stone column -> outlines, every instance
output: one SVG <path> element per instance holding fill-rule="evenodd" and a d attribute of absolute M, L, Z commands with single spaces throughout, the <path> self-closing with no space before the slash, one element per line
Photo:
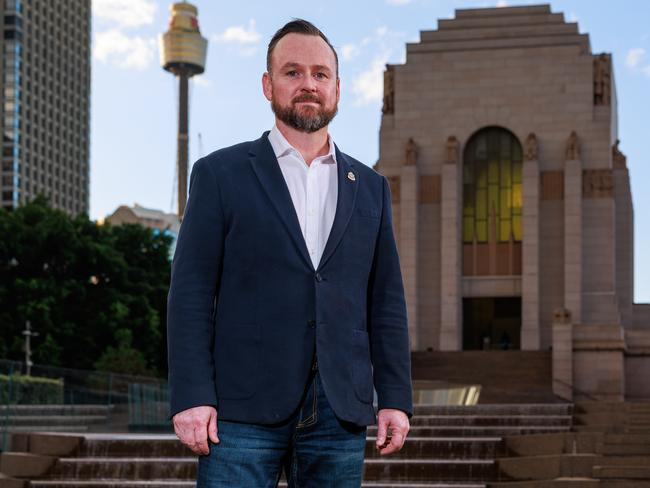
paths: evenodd
<path fill-rule="evenodd" d="M 418 319 L 417 313 L 418 309 L 418 272 L 417 260 L 418 252 L 418 215 L 419 177 L 417 163 L 417 147 L 412 138 L 406 143 L 404 164 L 401 169 L 400 188 L 401 199 L 400 204 L 400 262 L 403 275 L 408 321 L 409 333 L 412 350 L 418 350 L 419 342 Z"/>
<path fill-rule="evenodd" d="M 536 136 L 531 132 L 526 141 L 523 168 L 523 213 L 522 274 L 522 315 L 521 350 L 540 350 L 540 297 L 539 240 L 539 212 L 540 190 L 540 177 Z"/>
<path fill-rule="evenodd" d="M 553 393 L 563 399 L 569 401 L 573 401 L 573 329 L 571 321 L 571 314 L 566 308 L 559 308 L 554 311 L 554 316 L 552 334 L 552 367 Z"/>
<path fill-rule="evenodd" d="M 462 190 L 462 168 L 459 158 L 459 143 L 455 136 L 449 136 L 446 145 L 446 160 L 442 166 L 441 201 L 441 306 L 440 350 L 453 351 L 462 349 L 462 275 L 461 230 Z"/>
<path fill-rule="evenodd" d="M 564 175 L 564 296 L 565 308 L 569 310 L 574 324 L 580 324 L 582 320 L 582 164 L 580 158 L 579 144 L 577 136 L 574 130 L 569 138 L 567 145 Z"/>

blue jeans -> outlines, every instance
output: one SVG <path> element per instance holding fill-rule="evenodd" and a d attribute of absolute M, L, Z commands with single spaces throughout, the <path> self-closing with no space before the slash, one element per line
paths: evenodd
<path fill-rule="evenodd" d="M 316 369 L 311 375 L 300 405 L 295 414 L 287 421 L 273 425 L 259 425 L 217 420 L 219 444 L 209 441 L 210 454 L 199 457 L 197 488 L 276 488 L 283 468 L 290 488 L 359 488 L 362 482 L 366 432 L 366 428 L 340 420 L 336 417 L 325 396 L 319 374 Z"/>

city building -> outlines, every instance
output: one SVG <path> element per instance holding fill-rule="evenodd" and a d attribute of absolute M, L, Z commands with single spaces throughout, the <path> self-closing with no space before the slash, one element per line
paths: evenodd
<path fill-rule="evenodd" d="M 39 193 L 48 195 L 52 206 L 74 215 L 88 211 L 89 205 L 90 40 L 91 18 L 91 2 L 87 0 L 63 0 L 55 2 L 32 0 L 3 0 L 0 4 L 2 47 L 2 61 L 0 69 L 0 126 L 2 132 L 1 205 L 5 208 L 14 208 L 32 199 Z"/>
<path fill-rule="evenodd" d="M 133 224 L 139 224 L 143 226 L 171 236 L 173 240 L 170 250 L 170 257 L 172 257 L 175 250 L 176 242 L 180 228 L 180 219 L 178 215 L 173 213 L 165 213 L 159 210 L 147 208 L 135 203 L 133 207 L 122 205 L 117 208 L 111 215 L 106 217 L 104 221 L 112 225 Z"/>
<path fill-rule="evenodd" d="M 592 53 L 588 34 L 580 34 L 576 22 L 566 22 L 562 13 L 553 13 L 548 5 L 457 10 L 455 18 L 439 20 L 438 29 L 421 32 L 420 42 L 408 44 L 405 64 L 387 66 L 384 76 L 384 97 L 377 168 L 391 183 L 394 222 L 405 285 L 413 351 L 461 351 L 484 350 L 551 351 L 553 393 L 568 400 L 576 396 L 606 399 L 650 398 L 650 305 L 633 303 L 633 210 L 626 158 L 619 148 L 616 88 L 610 53 Z"/>

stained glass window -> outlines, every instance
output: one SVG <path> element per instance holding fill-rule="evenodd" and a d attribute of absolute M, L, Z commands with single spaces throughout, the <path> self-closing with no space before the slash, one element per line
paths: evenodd
<path fill-rule="evenodd" d="M 475 133 L 468 142 L 464 152 L 463 175 L 463 242 L 472 243 L 475 235 L 477 243 L 487 243 L 493 216 L 496 229 L 496 240 L 500 242 L 508 242 L 512 233 L 513 241 L 520 242 L 522 238 L 522 152 L 520 143 L 510 131 L 497 127 L 487 127 Z"/>

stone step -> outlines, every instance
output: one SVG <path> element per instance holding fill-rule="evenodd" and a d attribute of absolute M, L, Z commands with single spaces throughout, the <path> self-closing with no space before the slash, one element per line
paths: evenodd
<path fill-rule="evenodd" d="M 96 436 L 85 439 L 78 452 L 78 457 L 130 457 L 134 456 L 143 457 L 197 457 L 192 451 L 186 447 L 174 436 L 138 436 L 106 435 L 100 437 Z M 505 447 L 500 437 L 467 438 L 439 437 L 441 438 L 419 437 L 409 435 L 402 450 L 392 456 L 403 458 L 448 458 L 452 457 L 493 458 L 500 454 L 505 454 Z M 366 444 L 366 457 L 380 457 L 379 453 L 375 447 L 376 437 L 368 436 Z"/>
<path fill-rule="evenodd" d="M 42 432 L 46 433 L 51 432 L 60 432 L 64 433 L 71 432 L 84 432 L 88 430 L 88 425 L 24 425 L 19 426 L 9 425 L 10 426 L 0 425 L 0 433 L 5 432 Z"/>
<path fill-rule="evenodd" d="M 614 434 L 639 435 L 650 435 L 650 426 L 638 426 L 602 424 L 586 425 L 574 425 L 573 428 L 576 432 L 601 432 Z"/>
<path fill-rule="evenodd" d="M 604 479 L 600 481 L 599 488 L 650 488 L 650 480 L 622 480 Z"/>
<path fill-rule="evenodd" d="M 131 481 L 132 480 L 114 479 L 90 480 L 62 479 L 60 480 L 35 480 L 31 482 L 31 487 L 64 488 L 175 488 L 193 488 L 197 485 L 195 481 L 167 480 L 163 479 Z M 487 488 L 487 485 L 482 483 L 450 482 L 443 483 L 437 482 L 431 482 L 413 483 L 367 482 L 363 481 L 361 488 Z M 288 486 L 286 481 L 280 481 L 278 487 L 285 488 Z"/>
<path fill-rule="evenodd" d="M 473 18 L 438 19 L 438 30 L 455 29 L 462 29 L 481 28 L 491 26 L 506 26 L 529 25 L 550 25 L 564 22 L 564 16 L 560 13 L 554 13 L 550 14 L 544 14 L 508 15 L 504 15 L 489 17 L 485 16 Z"/>
<path fill-rule="evenodd" d="M 548 480 L 563 477 L 575 477 L 588 478 L 592 477 L 592 473 L 593 467 L 601 461 L 601 456 L 593 453 L 583 453 L 581 454 L 559 454 L 528 456 L 505 458 L 501 458 L 497 460 L 499 471 L 507 477 L 517 480 Z"/>
<path fill-rule="evenodd" d="M 488 415 L 492 416 L 501 415 L 507 416 L 516 415 L 570 415 L 574 412 L 572 404 L 564 403 L 556 404 L 488 404 L 466 405 L 450 405 L 446 406 L 436 405 L 414 405 L 414 418 L 423 415 Z"/>
<path fill-rule="evenodd" d="M 644 456 L 636 456 L 632 455 L 630 456 L 607 456 L 602 459 L 600 465 L 605 466 L 650 466 L 650 455 Z"/>
<path fill-rule="evenodd" d="M 446 426 L 442 425 L 440 426 L 412 426 L 409 432 L 409 436 L 424 437 L 428 436 L 445 437 L 465 437 L 469 438 L 491 436 L 505 436 L 529 434 L 569 432 L 570 426 Z M 376 435 L 377 430 L 376 426 L 370 426 L 367 431 L 368 435 Z"/>
<path fill-rule="evenodd" d="M 576 477 L 562 477 L 557 479 L 547 480 L 519 481 L 499 482 L 489 483 L 489 488 L 593 488 L 604 488 L 600 481 L 592 478 Z"/>
<path fill-rule="evenodd" d="M 5 416 L 8 410 L 10 415 L 107 415 L 115 408 L 114 405 L 81 405 L 73 404 L 69 405 L 65 404 L 37 405 L 26 404 L 8 405 L 3 405 L 0 405 L 0 416 Z"/>
<path fill-rule="evenodd" d="M 650 480 L 650 466 L 594 466 L 593 471 L 593 476 L 600 479 L 618 479 L 641 480 Z"/>
<path fill-rule="evenodd" d="M 33 415 L 13 415 L 4 417 L 3 421 L 7 424 L 13 427 L 24 426 L 53 426 L 51 427 L 62 426 L 87 425 L 104 423 L 108 420 L 106 415 Z"/>
<path fill-rule="evenodd" d="M 366 459 L 364 465 L 364 480 L 384 480 L 388 479 L 401 482 L 419 482 L 435 480 L 440 481 L 488 481 L 497 479 L 498 472 L 495 460 L 467 459 L 443 459 L 415 460 L 383 459 Z"/>
<path fill-rule="evenodd" d="M 443 42 L 462 39 L 463 40 L 478 39 L 483 40 L 499 38 L 511 38 L 527 37 L 531 35 L 555 35 L 578 34 L 577 23 L 542 25 L 520 25 L 498 26 L 468 29 L 451 29 L 428 31 L 421 31 L 420 36 L 421 42 Z"/>
<path fill-rule="evenodd" d="M 50 473 L 51 479 L 114 479 L 118 478 L 126 480 L 145 479 L 173 479 L 182 480 L 195 479 L 198 462 L 196 458 L 117 458 L 103 457 L 101 458 L 60 458 L 53 467 Z M 389 479 L 402 482 L 420 482 L 433 480 L 442 481 L 485 481 L 495 479 L 497 475 L 496 463 L 492 460 L 480 459 L 432 459 L 422 460 L 400 459 L 366 459 L 364 479 L 372 481 Z"/>
<path fill-rule="evenodd" d="M 457 426 L 489 426 L 493 427 L 500 426 L 571 426 L 572 417 L 569 415 L 546 415 L 542 416 L 526 415 L 482 415 L 478 416 L 468 415 L 421 415 L 411 418 L 411 426 L 432 426 L 436 425 Z"/>
<path fill-rule="evenodd" d="M 575 34 L 571 35 L 551 35 L 529 36 L 512 39 L 463 40 L 457 40 L 438 43 L 407 43 L 407 53 L 449 52 L 452 51 L 466 51 L 492 49 L 526 48 L 557 46 L 581 46 L 585 51 L 588 49 L 589 39 L 586 34 Z"/>
<path fill-rule="evenodd" d="M 456 9 L 455 14 L 457 19 L 485 18 L 509 16 L 507 17 L 536 14 L 547 15 L 551 14 L 551 10 L 549 5 L 531 5 L 529 6 L 519 6 L 492 8 L 470 8 Z"/>
<path fill-rule="evenodd" d="M 623 412 L 646 413 L 650 414 L 650 402 L 611 402 L 601 401 L 595 402 L 579 401 L 581 402 L 576 402 L 574 407 L 576 413 L 591 413 L 608 412 L 606 413 L 625 411 Z"/>

